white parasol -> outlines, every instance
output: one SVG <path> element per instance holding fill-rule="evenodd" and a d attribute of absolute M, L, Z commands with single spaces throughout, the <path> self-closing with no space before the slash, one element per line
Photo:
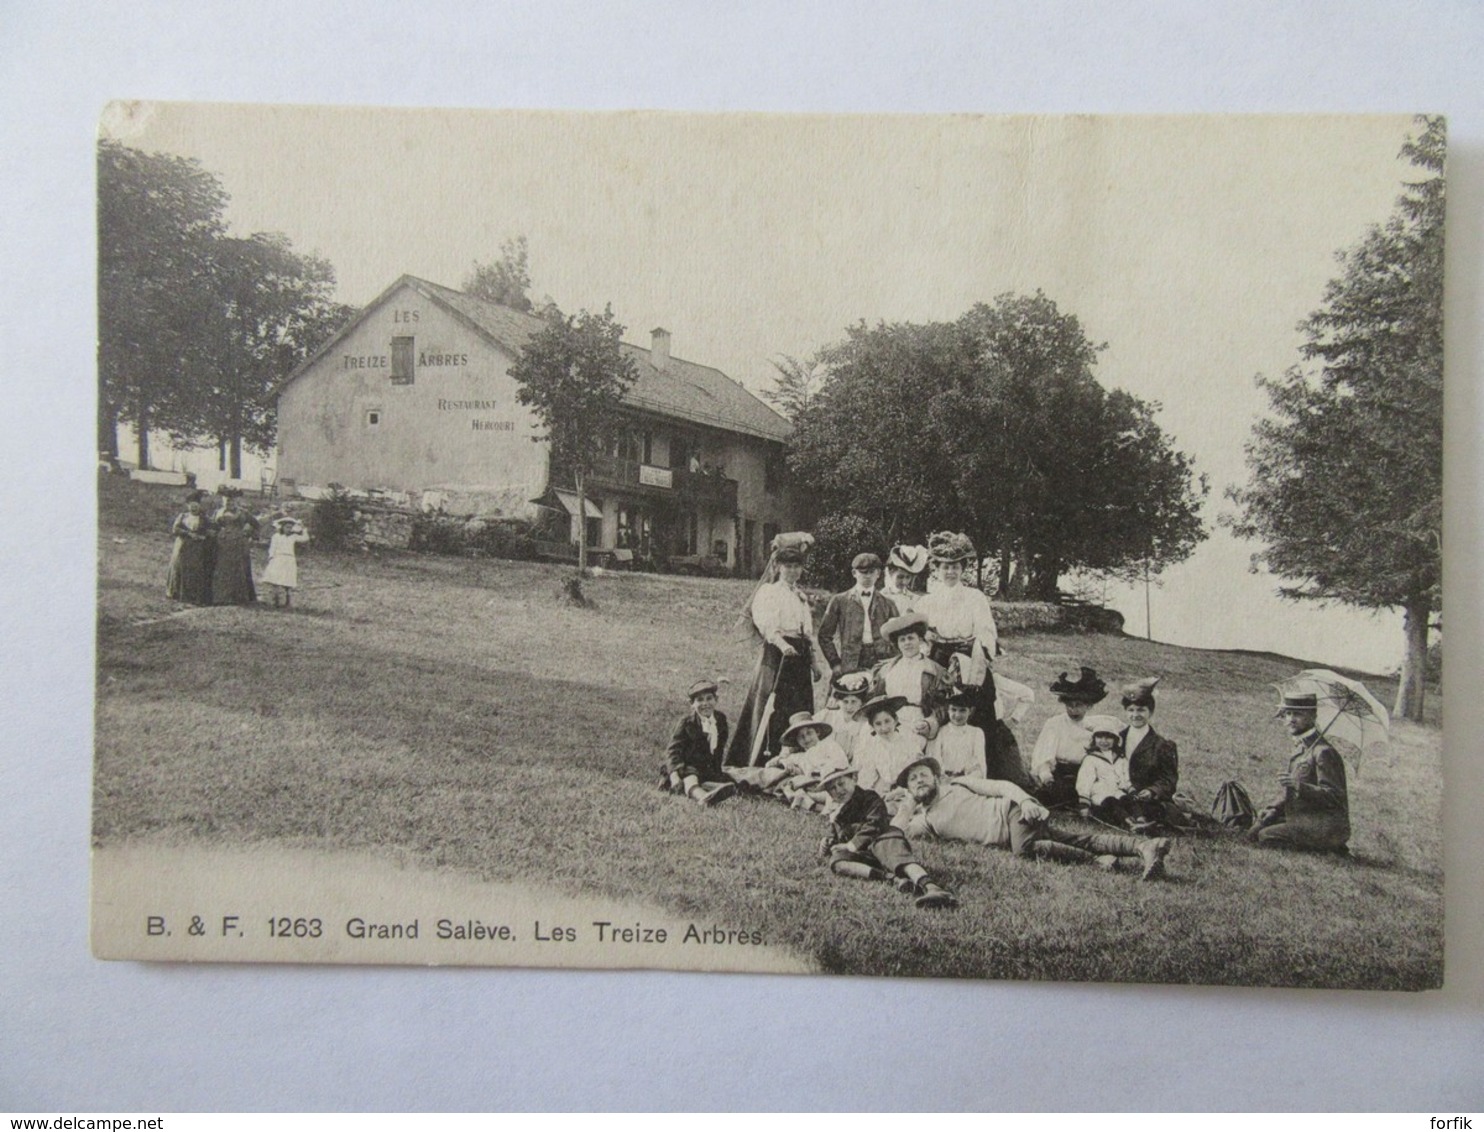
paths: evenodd
<path fill-rule="evenodd" d="M 1317 710 L 1316 727 L 1320 736 L 1330 742 L 1359 769 L 1362 758 L 1385 753 L 1390 743 L 1390 716 L 1386 708 L 1359 682 L 1329 670 L 1314 669 L 1302 671 L 1276 685 L 1281 695 L 1311 694 L 1315 695 Z"/>

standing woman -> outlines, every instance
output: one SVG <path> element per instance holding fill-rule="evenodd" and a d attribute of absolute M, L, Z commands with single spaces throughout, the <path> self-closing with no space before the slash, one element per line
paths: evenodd
<path fill-rule="evenodd" d="M 216 535 L 216 558 L 212 581 L 212 600 L 215 605 L 235 604 L 249 605 L 256 603 L 256 592 L 253 580 L 250 548 L 259 531 L 259 521 L 236 495 L 227 495 L 215 519 Z"/>
<path fill-rule="evenodd" d="M 781 738 L 793 714 L 814 712 L 813 679 L 816 667 L 824 668 L 812 643 L 813 625 L 809 604 L 799 587 L 805 560 L 804 551 L 797 543 L 783 542 L 775 548 L 763 578 L 768 579 L 776 569 L 777 580 L 759 585 L 746 616 L 763 646 L 754 678 L 727 747 L 726 766 L 752 766 L 754 747 L 759 750 L 758 765 L 781 752 Z"/>
<path fill-rule="evenodd" d="M 167 596 L 176 600 L 198 605 L 211 605 L 211 522 L 202 512 L 203 491 L 195 490 L 187 496 L 186 509 L 174 519 L 171 530 L 174 541 L 167 579 Z"/>
<path fill-rule="evenodd" d="M 957 667 L 957 684 L 974 697 L 970 723 L 985 731 L 988 778 L 1009 782 L 1028 790 L 1032 784 L 1023 766 L 1014 734 L 997 715 L 992 665 L 997 648 L 997 631 L 989 598 L 980 589 L 961 585 L 965 563 L 977 560 L 977 553 L 970 539 L 964 533 L 938 532 L 929 537 L 928 550 L 937 572 L 938 586 L 919 600 L 913 611 L 926 618 L 932 632 L 931 658 L 945 668 Z"/>

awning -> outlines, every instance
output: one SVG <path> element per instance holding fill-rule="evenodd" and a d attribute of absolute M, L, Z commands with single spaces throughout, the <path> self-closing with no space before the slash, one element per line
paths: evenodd
<path fill-rule="evenodd" d="M 569 514 L 576 515 L 578 511 L 578 497 L 575 492 L 556 490 L 554 493 L 559 501 Z M 602 519 L 602 510 L 589 498 L 584 500 L 586 511 L 586 517 L 590 519 Z"/>

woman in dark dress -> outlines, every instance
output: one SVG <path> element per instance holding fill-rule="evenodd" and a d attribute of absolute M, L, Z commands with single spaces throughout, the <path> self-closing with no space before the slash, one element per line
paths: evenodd
<path fill-rule="evenodd" d="M 176 517 L 171 528 L 174 541 L 167 579 L 167 596 L 175 600 L 198 605 L 209 605 L 211 600 L 212 566 L 212 533 L 210 520 L 202 513 L 202 502 L 205 492 L 193 491 L 187 498 L 185 510 Z"/>
<path fill-rule="evenodd" d="M 236 497 L 228 496 L 215 519 L 215 564 L 212 577 L 212 602 L 217 605 L 235 604 L 249 605 L 257 602 L 252 572 L 250 548 L 259 531 L 259 521 Z"/>

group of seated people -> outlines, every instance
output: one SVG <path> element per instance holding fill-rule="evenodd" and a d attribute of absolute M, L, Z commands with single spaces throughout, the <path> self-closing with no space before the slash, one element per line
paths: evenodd
<path fill-rule="evenodd" d="M 1091 667 L 1082 667 L 1075 681 L 1064 672 L 1049 687 L 1064 709 L 1045 723 L 1026 770 L 1014 745 L 995 743 L 996 729 L 1009 732 L 997 715 L 990 676 L 956 656 L 948 666 L 931 659 L 936 634 L 923 605 L 880 619 L 871 615 L 879 593 L 849 591 L 832 599 L 821 625 L 821 644 L 831 663 L 827 711 L 790 710 L 775 732 L 768 713 L 755 713 L 768 686 L 777 689 L 788 664 L 807 665 L 809 619 L 806 609 L 796 632 L 779 635 L 779 646 L 763 631 L 766 651 L 742 718 L 755 734 L 734 734 L 717 705 L 717 682 L 701 679 L 689 691 L 691 709 L 673 731 L 662 776 L 665 789 L 710 807 L 743 790 L 776 798 L 796 809 L 823 814 L 831 825 L 822 847 L 836 876 L 893 880 L 923 908 L 956 906 L 956 896 L 931 876 L 915 855 L 910 841 L 926 837 L 1008 848 L 1018 857 L 1095 862 L 1110 871 L 1129 858 L 1147 881 L 1163 876 L 1172 833 L 1192 828 L 1198 816 L 1178 793 L 1178 747 L 1152 728 L 1157 677 L 1122 687 L 1123 719 L 1088 712 L 1107 696 L 1107 686 Z M 1342 825 L 1348 839 L 1342 762 L 1314 730 L 1315 706 L 1311 697 L 1282 708 L 1300 748 L 1282 782 L 1286 794 L 1257 818 L 1253 835 L 1263 844 L 1311 848 L 1316 836 L 1330 848 Z M 855 605 L 854 640 L 831 614 L 839 598 Z M 862 554 L 854 565 L 863 584 L 879 573 L 879 558 Z M 778 587 L 797 583 L 786 555 Z M 1052 810 L 1078 813 L 1085 821 L 1052 820 Z M 869 665 L 842 672 L 844 658 Z"/>

